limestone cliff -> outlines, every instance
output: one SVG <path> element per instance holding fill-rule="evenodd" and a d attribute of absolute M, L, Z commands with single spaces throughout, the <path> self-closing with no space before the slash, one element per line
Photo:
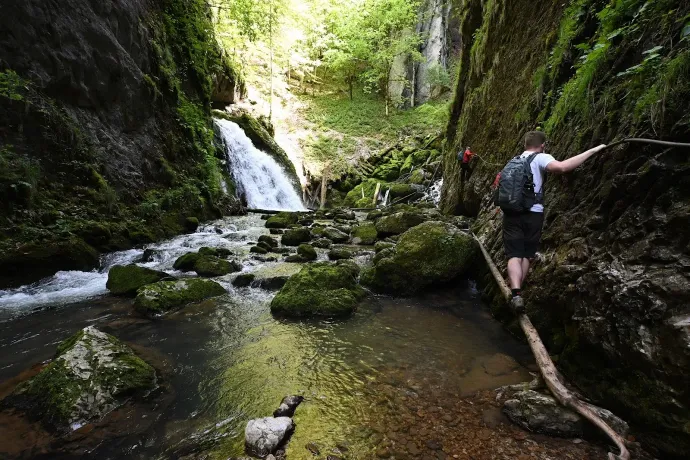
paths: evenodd
<path fill-rule="evenodd" d="M 215 39 L 207 3 L 201 0 L 129 0 L 121 2 L 94 0 L 6 0 L 0 20 L 0 254 L 0 287 L 34 280 L 60 269 L 92 269 L 98 262 L 96 251 L 119 249 L 183 231 L 187 217 L 208 218 L 233 209 L 234 199 L 221 192 L 220 180 L 224 172 L 217 159 L 210 114 L 211 102 L 221 105 L 234 101 L 244 90 L 241 78 L 223 55 Z"/>
<path fill-rule="evenodd" d="M 628 144 L 594 158 L 569 176 L 549 177 L 546 189 L 546 211 L 541 260 L 536 265 L 526 287 L 529 314 L 563 371 L 589 397 L 627 419 L 645 445 L 659 450 L 664 458 L 681 458 L 690 452 L 690 230 L 690 161 L 686 150 Z M 467 0 L 462 4 L 460 32 L 462 37 L 460 68 L 446 138 L 442 203 L 444 212 L 479 216 L 474 231 L 485 240 L 495 260 L 504 265 L 499 215 L 489 202 L 488 191 L 495 176 L 509 158 L 520 152 L 524 132 L 541 126 L 550 138 L 550 152 L 560 160 L 598 144 L 633 136 L 690 142 L 690 117 L 687 108 L 690 101 L 690 3 L 678 1 L 645 2 L 637 0 L 544 2 Z M 469 181 L 461 184 L 456 152 L 467 144 L 481 156 Z M 489 287 L 486 293 L 494 298 L 494 314 L 510 323 L 513 319 Z"/>

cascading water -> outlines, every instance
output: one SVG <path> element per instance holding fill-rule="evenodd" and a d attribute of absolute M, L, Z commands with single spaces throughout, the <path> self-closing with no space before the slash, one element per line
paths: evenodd
<path fill-rule="evenodd" d="M 216 119 L 215 122 L 219 128 L 226 145 L 227 156 L 230 166 L 232 175 L 240 192 L 246 197 L 248 207 L 258 209 L 298 211 L 305 209 L 301 199 L 281 166 L 268 154 L 256 148 L 246 134 L 237 124 L 227 120 Z"/>
<path fill-rule="evenodd" d="M 435 181 L 428 189 L 425 194 L 424 199 L 432 202 L 436 205 L 438 205 L 440 201 L 441 197 L 441 192 L 443 184 L 443 178 L 442 178 Z"/>

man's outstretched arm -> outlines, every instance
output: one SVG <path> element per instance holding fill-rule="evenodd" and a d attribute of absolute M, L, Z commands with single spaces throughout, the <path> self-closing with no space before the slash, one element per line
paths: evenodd
<path fill-rule="evenodd" d="M 560 174 L 572 171 L 582 164 L 590 157 L 596 153 L 604 149 L 607 145 L 603 144 L 586 151 L 580 154 L 562 161 L 552 161 L 545 168 L 547 172 Z"/>

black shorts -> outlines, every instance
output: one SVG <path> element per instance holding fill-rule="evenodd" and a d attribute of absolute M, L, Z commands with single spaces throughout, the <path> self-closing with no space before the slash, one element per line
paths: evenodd
<path fill-rule="evenodd" d="M 507 258 L 534 258 L 540 241 L 544 216 L 543 213 L 535 212 L 525 212 L 527 213 L 509 214 L 504 213 L 503 222 L 503 236 L 504 246 Z"/>
<path fill-rule="evenodd" d="M 469 162 L 462 162 L 461 165 L 461 169 L 463 170 L 470 171 Z"/>

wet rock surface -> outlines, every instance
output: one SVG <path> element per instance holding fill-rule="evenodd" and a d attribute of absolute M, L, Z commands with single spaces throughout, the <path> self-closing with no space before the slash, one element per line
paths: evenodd
<path fill-rule="evenodd" d="M 99 419 L 112 410 L 123 404 L 132 396 L 142 396 L 156 387 L 156 371 L 129 348 L 114 337 L 89 326 L 67 339 L 59 345 L 54 359 L 39 374 L 16 388 L 12 394 L 2 401 L 2 405 L 15 407 L 25 411 L 49 429 L 62 433 L 73 431 L 92 421 Z"/>
<path fill-rule="evenodd" d="M 197 279 L 184 279 L 186 280 L 168 281 L 163 281 L 145 286 L 139 290 L 134 301 L 134 308 L 141 313 L 147 315 L 156 315 L 165 313 L 172 310 L 180 308 L 188 304 L 224 294 L 227 292 L 221 285 L 211 280 Z"/>
<path fill-rule="evenodd" d="M 134 297 L 140 287 L 166 279 L 174 279 L 166 273 L 131 264 L 126 266 L 113 266 L 108 273 L 108 279 L 106 288 L 114 295 Z"/>
<path fill-rule="evenodd" d="M 248 453 L 263 458 L 275 452 L 281 444 L 285 442 L 294 429 L 294 423 L 290 417 L 268 417 L 267 418 L 255 419 L 248 422 L 245 431 L 245 445 Z"/>

